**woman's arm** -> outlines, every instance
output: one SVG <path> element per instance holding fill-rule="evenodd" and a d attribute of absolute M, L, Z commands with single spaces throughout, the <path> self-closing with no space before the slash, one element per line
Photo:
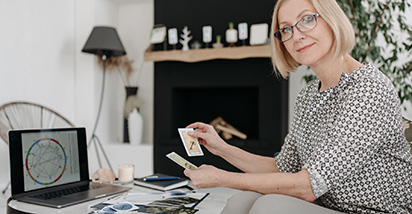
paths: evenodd
<path fill-rule="evenodd" d="M 222 187 L 227 187 L 242 190 L 253 191 L 265 194 L 282 194 L 298 198 L 306 201 L 313 202 L 316 198 L 313 192 L 308 171 L 306 170 L 302 170 L 297 173 L 237 173 L 221 170 L 209 165 L 203 165 L 196 170 L 191 171 L 187 170 L 184 171 L 185 175 L 189 177 L 192 181 L 192 184 L 199 188 Z"/>
<path fill-rule="evenodd" d="M 253 154 L 243 150 L 237 147 L 227 144 L 226 143 L 226 148 L 222 150 L 225 151 L 218 155 L 231 164 L 244 172 L 249 173 L 260 173 L 279 172 L 276 162 L 275 158 L 271 157 L 267 157 Z"/>
<path fill-rule="evenodd" d="M 279 172 L 278 168 L 277 168 L 275 159 L 272 157 L 266 157 L 253 154 L 236 147 L 228 144 L 222 140 L 213 127 L 214 126 L 198 122 L 187 126 L 187 128 L 193 128 L 196 130 L 189 134 L 194 137 L 198 138 L 199 142 L 213 154 L 221 157 L 234 166 L 245 172 L 251 172 L 255 173 L 260 172 Z"/>

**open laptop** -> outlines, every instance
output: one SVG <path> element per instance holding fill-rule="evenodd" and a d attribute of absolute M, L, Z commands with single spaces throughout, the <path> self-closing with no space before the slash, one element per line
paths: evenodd
<path fill-rule="evenodd" d="M 102 184 L 92 183 L 89 179 L 86 134 L 85 128 L 58 128 L 54 129 L 43 129 L 13 130 L 9 131 L 10 175 L 11 173 L 11 188 L 12 198 L 21 201 L 53 207 L 60 208 L 86 201 L 126 191 L 132 188 L 106 184 Z"/>

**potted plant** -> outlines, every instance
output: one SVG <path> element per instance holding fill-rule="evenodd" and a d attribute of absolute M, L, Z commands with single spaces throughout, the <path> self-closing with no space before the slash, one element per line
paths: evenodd
<path fill-rule="evenodd" d="M 390 78 L 398 92 L 401 103 L 408 101 L 412 103 L 412 28 L 411 24 L 407 23 L 405 15 L 411 6 L 411 0 L 336 0 L 340 5 L 352 23 L 354 27 L 356 38 L 356 44 L 351 54 L 356 59 L 361 62 L 369 62 L 373 63 L 384 73 Z M 311 75 L 307 75 L 303 77 L 306 83 L 317 77 Z"/>

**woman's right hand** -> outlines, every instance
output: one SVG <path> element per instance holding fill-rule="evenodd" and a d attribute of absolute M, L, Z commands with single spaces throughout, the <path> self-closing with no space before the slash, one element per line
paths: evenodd
<path fill-rule="evenodd" d="M 203 123 L 199 122 L 197 122 L 187 126 L 186 128 L 192 128 L 195 130 L 192 132 L 188 132 L 188 134 L 198 139 L 199 143 L 208 149 L 211 153 L 215 155 L 220 156 L 221 151 L 223 151 L 223 147 L 229 144 L 222 140 L 218 134 L 214 128 L 214 127 L 208 124 Z"/>

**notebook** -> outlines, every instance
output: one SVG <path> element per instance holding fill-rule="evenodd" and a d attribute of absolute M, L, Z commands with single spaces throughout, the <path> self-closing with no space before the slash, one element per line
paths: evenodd
<path fill-rule="evenodd" d="M 174 189 L 181 187 L 186 186 L 189 184 L 189 180 L 187 178 L 175 177 L 159 173 L 155 173 L 155 174 L 141 178 L 135 178 L 134 180 L 134 184 L 137 185 L 146 187 L 163 191 L 166 191 Z M 156 177 L 157 179 L 150 180 L 145 178 L 153 178 Z M 163 178 L 169 178 L 167 179 L 161 179 Z"/>
<path fill-rule="evenodd" d="M 126 191 L 132 188 L 113 185 L 92 183 L 89 179 L 86 134 L 85 128 L 58 128 L 54 129 L 43 129 L 13 130 L 9 131 L 9 146 L 10 162 L 11 190 L 12 198 L 21 201 L 58 208 L 64 207 L 82 202 L 91 200 Z"/>

